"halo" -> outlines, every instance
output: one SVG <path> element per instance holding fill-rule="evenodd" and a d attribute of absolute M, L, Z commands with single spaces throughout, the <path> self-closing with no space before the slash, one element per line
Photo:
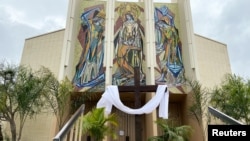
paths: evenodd
<path fill-rule="evenodd" d="M 122 3 L 119 7 L 118 11 L 119 15 L 123 18 L 123 22 L 126 18 L 125 19 L 126 14 L 130 13 L 128 14 L 131 14 L 133 16 L 134 20 L 138 20 L 137 19 L 140 15 L 141 14 L 139 6 L 133 3 Z"/>

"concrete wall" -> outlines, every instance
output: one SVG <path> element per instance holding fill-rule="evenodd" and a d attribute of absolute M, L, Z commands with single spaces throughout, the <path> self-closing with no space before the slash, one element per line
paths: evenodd
<path fill-rule="evenodd" d="M 216 85 L 220 84 L 223 78 L 226 73 L 231 73 L 231 68 L 226 44 L 215 41 L 199 35 L 195 34 L 195 40 L 197 48 L 197 66 L 199 67 L 200 73 L 200 81 L 202 85 L 208 88 L 212 88 Z"/>
<path fill-rule="evenodd" d="M 32 67 L 32 69 L 37 70 L 42 66 L 44 66 L 48 68 L 54 73 L 57 78 L 58 76 L 60 63 L 63 58 L 61 57 L 63 44 L 64 37 L 64 33 L 65 29 L 61 29 L 63 30 L 60 30 L 45 34 L 30 38 L 26 39 L 25 42 L 22 54 L 20 65 L 23 65 Z"/>

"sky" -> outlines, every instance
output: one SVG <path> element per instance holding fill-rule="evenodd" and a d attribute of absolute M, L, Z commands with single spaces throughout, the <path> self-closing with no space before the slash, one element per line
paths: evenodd
<path fill-rule="evenodd" d="M 228 45 L 227 46 L 231 67 L 232 73 L 247 79 L 250 79 L 250 49 L 249 45 L 250 37 L 250 0 L 190 0 L 194 31 L 197 34 Z M 12 63 L 19 64 L 21 57 L 25 39 L 42 34 L 65 28 L 68 5 L 68 0 L 0 0 L 0 61 L 5 60 Z"/>

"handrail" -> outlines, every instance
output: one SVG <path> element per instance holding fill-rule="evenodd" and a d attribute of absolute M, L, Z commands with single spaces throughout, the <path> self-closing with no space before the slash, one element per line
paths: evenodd
<path fill-rule="evenodd" d="M 62 141 L 70 131 L 70 130 L 76 122 L 81 115 L 83 114 L 85 107 L 85 106 L 83 103 L 74 114 L 69 120 L 57 134 L 54 138 L 53 141 Z"/>
<path fill-rule="evenodd" d="M 233 125 L 242 125 L 244 124 L 231 117 L 210 106 L 208 106 L 208 110 L 211 114 L 225 122 Z"/>

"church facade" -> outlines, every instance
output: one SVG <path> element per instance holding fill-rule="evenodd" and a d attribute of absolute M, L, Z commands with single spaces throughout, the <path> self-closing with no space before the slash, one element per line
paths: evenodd
<path fill-rule="evenodd" d="M 191 124 L 183 119 L 190 119 L 185 115 L 188 111 L 183 110 L 190 104 L 185 102 L 187 95 L 190 91 L 185 87 L 185 76 L 195 79 L 199 72 L 195 69 L 195 59 L 194 46 L 192 43 L 194 36 L 192 33 L 191 22 L 186 22 L 191 20 L 190 13 L 190 9 L 185 2 L 165 3 L 156 3 L 151 0 L 147 1 L 128 2 L 122 1 L 108 0 L 110 1 L 72 1 L 72 8 L 69 13 L 70 17 L 65 32 L 68 35 L 65 49 L 67 49 L 65 56 L 68 60 L 61 66 L 67 66 L 66 70 L 59 77 L 66 75 L 71 76 L 74 85 L 77 91 L 82 92 L 90 90 L 100 92 L 104 92 L 106 87 L 111 85 L 120 86 L 135 86 L 137 80 L 140 86 L 157 85 L 167 85 L 170 92 L 170 104 L 169 108 L 174 110 L 170 110 L 170 118 L 174 119 L 177 124 Z M 122 112 L 118 108 L 116 110 L 120 118 L 120 131 L 126 134 L 119 136 L 119 140 L 125 140 L 126 136 L 135 141 L 145 140 L 149 137 L 157 134 L 157 127 L 154 122 L 157 118 L 157 110 L 150 114 L 141 115 L 139 120 L 137 116 Z M 133 91 L 125 92 L 119 91 L 121 96 L 121 100 L 125 105 L 135 109 L 139 108 L 148 102 L 154 95 L 151 90 L 143 93 L 140 101 L 132 94 L 136 95 Z M 138 119 L 143 126 L 136 127 Z M 133 69 L 138 67 L 138 73 Z"/>
<path fill-rule="evenodd" d="M 34 69 L 38 69 L 42 66 L 46 66 L 61 80 L 66 76 L 71 79 L 75 89 L 75 93 L 81 93 L 89 91 L 101 94 L 97 99 L 86 102 L 86 107 L 88 111 L 96 104 L 108 86 L 129 86 L 125 88 L 136 86 L 146 88 L 150 86 L 166 85 L 169 92 L 168 114 L 168 118 L 173 120 L 178 125 L 190 125 L 194 130 L 191 141 L 201 141 L 203 137 L 202 129 L 194 118 L 189 115 L 190 99 L 191 89 L 186 85 L 185 80 L 198 80 L 203 86 L 211 88 L 220 82 L 224 74 L 231 73 L 230 63 L 228 56 L 226 44 L 221 43 L 196 34 L 194 33 L 193 28 L 190 4 L 189 0 L 173 0 L 170 2 L 155 2 L 152 0 L 126 1 L 110 0 L 70 0 L 69 4 L 66 27 L 65 29 L 60 30 L 26 39 L 20 65 L 29 65 Z M 140 132 L 135 124 L 138 119 L 136 114 L 125 113 L 117 108 L 113 108 L 112 112 L 119 114 L 119 131 L 116 132 L 119 136 L 119 141 L 124 141 L 128 136 L 131 141 L 139 141 L 138 138 L 143 141 L 152 136 L 158 135 L 160 133 L 154 121 L 157 121 L 159 111 L 157 107 L 152 113 L 140 115 L 141 126 L 140 127 Z M 45 115 L 41 114 L 35 119 L 29 120 L 26 125 L 22 136 L 24 141 L 39 141 L 52 140 L 54 135 L 58 132 L 56 128 L 56 121 L 53 115 Z M 141 94 L 139 106 L 136 103 L 135 91 L 120 92 L 120 100 L 127 106 L 133 109 L 139 108 L 144 105 L 155 96 L 155 92 L 149 91 L 138 92 Z"/>

